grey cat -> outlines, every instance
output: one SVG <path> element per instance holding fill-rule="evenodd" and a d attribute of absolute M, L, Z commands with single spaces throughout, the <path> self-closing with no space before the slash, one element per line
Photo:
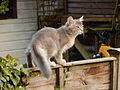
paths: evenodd
<path fill-rule="evenodd" d="M 35 62 L 39 68 L 41 72 L 46 78 L 50 78 L 50 77 L 52 73 L 50 65 L 51 66 L 56 66 L 56 63 L 55 62 L 51 62 L 50 59 L 53 55 L 56 59 L 58 64 L 60 64 L 65 65 L 66 63 L 66 62 L 63 58 L 62 54 L 68 49 L 73 46 L 75 39 L 77 35 L 85 33 L 84 32 L 83 19 L 83 15 L 82 17 L 78 19 L 74 19 L 70 16 L 69 16 L 65 25 L 60 27 L 60 28 L 57 29 L 49 27 L 45 27 L 40 30 L 35 34 L 33 35 L 32 40 L 30 46 L 32 57 Z"/>

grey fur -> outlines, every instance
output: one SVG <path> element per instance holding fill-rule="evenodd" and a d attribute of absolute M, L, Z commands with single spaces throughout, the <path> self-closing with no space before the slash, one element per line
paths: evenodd
<path fill-rule="evenodd" d="M 51 73 L 51 69 L 50 66 L 54 66 L 56 65 L 55 63 L 50 61 L 50 59 L 52 56 L 56 56 L 55 57 L 57 61 L 57 63 L 64 65 L 66 64 L 66 62 L 63 58 L 62 56 L 63 52 L 64 52 L 68 49 L 73 46 L 75 39 L 77 35 L 82 34 L 84 33 L 83 28 L 84 30 L 84 27 L 82 23 L 83 19 L 83 17 L 82 17 L 79 19 L 73 19 L 70 15 L 70 18 L 69 16 L 65 25 L 57 29 L 49 27 L 45 27 L 38 31 L 32 38 L 32 40 L 30 46 L 32 51 L 31 51 L 33 59 L 37 65 L 40 69 L 40 70 L 42 73 L 46 78 L 50 78 L 52 71 Z"/>

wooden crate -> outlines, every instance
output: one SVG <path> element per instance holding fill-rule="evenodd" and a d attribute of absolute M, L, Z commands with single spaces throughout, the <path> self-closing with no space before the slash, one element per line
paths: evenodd
<path fill-rule="evenodd" d="M 80 61 L 70 62 L 66 64 L 67 65 L 63 67 L 58 65 L 58 66 L 53 68 L 52 70 L 53 72 L 52 77 L 48 80 L 42 76 L 41 75 L 39 72 L 40 71 L 36 68 L 31 68 L 30 71 L 30 75 L 31 76 L 27 77 L 28 83 L 27 90 L 116 90 L 117 82 L 117 59 L 113 57 L 107 57 L 109 58 L 105 58 L 93 59 Z"/>

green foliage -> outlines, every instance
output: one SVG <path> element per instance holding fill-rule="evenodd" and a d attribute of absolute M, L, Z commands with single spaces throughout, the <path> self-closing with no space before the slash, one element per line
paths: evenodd
<path fill-rule="evenodd" d="M 5 13 L 9 11 L 8 5 L 9 7 L 9 0 L 2 0 L 0 4 L 0 14 L 7 14 Z"/>
<path fill-rule="evenodd" d="M 54 88 L 54 90 L 60 90 L 60 88 L 57 84 Z"/>
<path fill-rule="evenodd" d="M 39 18 L 40 24 L 39 22 L 40 26 L 39 24 L 40 28 L 44 28 L 43 27 L 48 25 L 48 24 L 45 19 L 45 16 L 40 16 Z"/>
<path fill-rule="evenodd" d="M 22 81 L 22 77 L 29 75 L 28 74 L 28 73 L 25 67 L 23 66 L 25 65 L 19 65 L 15 62 L 20 60 L 18 59 L 14 59 L 12 56 L 8 55 L 7 54 L 6 58 L 4 58 L 0 57 L 0 90 L 25 90 L 25 87 L 26 83 Z"/>

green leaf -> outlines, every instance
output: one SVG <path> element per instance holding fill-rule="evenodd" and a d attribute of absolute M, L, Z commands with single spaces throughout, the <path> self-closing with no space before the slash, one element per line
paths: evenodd
<path fill-rule="evenodd" d="M 22 61 L 19 59 L 14 59 L 14 61 Z"/>
<path fill-rule="evenodd" d="M 0 58 L 0 86 L 3 86 L 4 90 L 25 90 L 24 87 L 26 85 L 24 82 L 23 84 L 22 77 L 28 74 L 28 72 L 26 68 L 22 65 L 19 65 L 15 62 L 19 60 L 20 59 L 14 59 L 12 56 L 8 55 L 6 57 L 6 59 L 5 59 L 1 57 Z"/>
<path fill-rule="evenodd" d="M 3 87 L 3 83 L 4 84 L 0 79 L 0 87 Z"/>
<path fill-rule="evenodd" d="M 26 90 L 24 87 L 20 86 L 15 89 L 17 90 Z"/>
<path fill-rule="evenodd" d="M 1 77 L 1 80 L 4 82 L 8 81 L 3 77 Z"/>
<path fill-rule="evenodd" d="M 13 75 L 15 75 L 17 84 L 19 83 L 20 79 L 19 75 L 15 74 Z"/>
<path fill-rule="evenodd" d="M 5 67 L 6 68 L 2 68 L 2 69 L 6 75 L 11 75 L 11 71 L 10 73 L 9 68 Z"/>
<path fill-rule="evenodd" d="M 14 90 L 14 86 L 8 83 L 7 85 L 9 89 L 10 90 Z"/>
<path fill-rule="evenodd" d="M 10 76 L 10 78 L 14 85 L 17 86 L 18 83 L 17 82 L 16 78 L 14 76 Z"/>
<path fill-rule="evenodd" d="M 13 61 L 13 57 L 12 56 L 8 54 L 6 57 L 7 60 L 12 61 Z"/>
<path fill-rule="evenodd" d="M 21 67 L 19 66 L 16 66 L 13 68 L 17 70 L 20 71 Z"/>
<path fill-rule="evenodd" d="M 26 68 L 22 67 L 21 70 L 25 75 L 28 75 L 28 72 Z"/>

